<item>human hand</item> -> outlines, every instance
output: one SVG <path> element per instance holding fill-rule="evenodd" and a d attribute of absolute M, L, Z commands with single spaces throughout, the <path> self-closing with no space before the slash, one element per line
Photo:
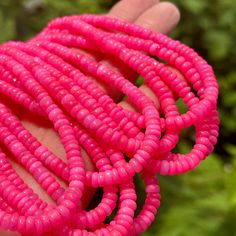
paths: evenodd
<path fill-rule="evenodd" d="M 172 4 L 168 2 L 160 2 L 157 0 L 122 0 L 113 7 L 108 14 L 110 16 L 115 17 L 138 24 L 151 29 L 154 31 L 164 33 L 168 33 L 175 27 L 179 20 L 180 16 L 178 9 Z M 28 129 L 42 144 L 46 146 L 55 154 L 65 160 L 65 152 L 58 136 L 49 122 L 45 120 L 41 120 L 35 115 L 16 106 L 12 106 L 11 102 L 5 98 L 0 97 L 0 101 L 12 109 L 12 112 L 18 116 L 26 129 Z M 11 157 L 10 159 L 12 164 L 19 174 L 30 187 L 38 194 L 40 198 L 53 205 L 53 202 L 41 187 L 37 183 L 30 174 L 29 174 L 18 164 Z M 88 204 L 93 194 L 93 189 L 86 188 L 84 194 L 82 203 L 84 207 Z M 100 85 L 116 100 L 119 100 L 121 94 L 104 85 Z M 94 168 L 92 163 L 86 153 L 82 152 L 87 170 L 93 170 Z M 151 90 L 147 86 L 143 85 L 139 88 L 151 98 L 155 99 Z M 18 234 L 4 231 L 0 231 L 0 235 L 5 236 L 16 235 Z M 129 108 L 129 104 L 127 101 L 123 101 L 119 104 L 126 108 Z M 103 61 L 109 65 L 109 60 Z M 66 183 L 61 182 L 62 186 Z"/>

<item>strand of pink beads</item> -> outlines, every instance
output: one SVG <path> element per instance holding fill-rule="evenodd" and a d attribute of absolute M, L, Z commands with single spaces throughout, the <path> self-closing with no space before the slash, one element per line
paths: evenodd
<path fill-rule="evenodd" d="M 211 153 L 217 140 L 219 123 L 216 107 L 218 94 L 218 85 L 211 67 L 190 48 L 165 36 L 133 24 L 104 16 L 82 15 L 55 19 L 37 36 L 26 43 L 16 42 L 8 42 L 0 47 L 0 92 L 14 101 L 20 106 L 50 121 L 58 134 L 66 152 L 67 162 L 62 160 L 39 142 L 21 123 L 4 104 L 0 103 L 0 142 L 34 178 L 54 201 L 56 205 L 51 205 L 41 199 L 21 178 L 9 162 L 3 150 L 0 151 L 0 226 L 5 229 L 18 232 L 24 235 L 42 235 L 47 233 L 51 235 L 138 235 L 146 230 L 154 219 L 160 204 L 159 186 L 155 174 L 168 175 L 181 174 L 194 168 Z M 116 70 L 74 48 L 88 50 L 94 54 L 115 59 L 118 67 L 124 65 L 143 77 L 146 84 L 155 94 L 160 104 L 160 108 L 125 76 Z M 80 208 L 80 202 L 85 186 L 100 187 L 104 190 L 101 202 L 93 209 L 89 211 Z M 180 131 L 191 126 L 195 127 L 196 133 L 195 145 L 188 154 L 172 153 L 179 140 Z M 138 112 L 128 110 L 117 104 L 95 83 L 94 79 L 111 86 L 128 97 Z M 142 210 L 135 216 L 137 198 L 133 178 L 139 172 L 146 186 L 146 199 Z M 80 147 L 84 148 L 96 167 L 96 171 L 86 171 L 81 153 Z M 175 102 L 179 97 L 186 104 L 187 112 L 181 115 Z M 117 206 L 116 214 L 109 224 L 105 223 L 106 218 L 114 212 Z M 65 181 L 69 187 L 62 186 L 58 179 Z M 183 75 L 184 81 L 170 66 Z"/>

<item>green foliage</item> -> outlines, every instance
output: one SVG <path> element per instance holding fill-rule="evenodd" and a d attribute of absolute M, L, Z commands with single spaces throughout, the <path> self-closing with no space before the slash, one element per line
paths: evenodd
<path fill-rule="evenodd" d="M 50 20 L 58 16 L 86 13 L 97 13 L 106 12 L 109 8 L 113 4 L 114 0 L 95 0 L 70 0 L 66 1 L 46 0 L 5 0 L 0 2 L 0 25 L 1 29 L 0 42 L 12 39 L 27 39 L 31 37 L 41 30 Z"/>
<path fill-rule="evenodd" d="M 200 235 L 205 236 L 218 235 L 223 236 L 236 235 L 236 227 L 231 221 L 233 216 L 236 216 L 232 211 L 233 201 L 229 201 L 230 195 L 236 193 L 234 186 L 228 184 L 228 179 L 231 175 L 235 175 L 236 171 L 226 172 L 216 156 L 213 155 L 206 160 L 193 172 L 183 175 L 175 177 L 161 177 L 160 179 L 162 194 L 162 204 L 159 213 L 159 217 L 153 225 L 149 232 L 143 235 L 152 235 L 156 231 L 159 236 L 165 235 L 172 236 L 183 236 L 187 235 L 196 236 Z M 225 225 L 229 225 L 229 227 L 224 227 Z"/>
<path fill-rule="evenodd" d="M 234 158 L 232 163 L 223 166 L 219 156 L 213 154 L 204 161 L 193 171 L 184 175 L 168 177 L 166 176 L 160 176 L 159 179 L 162 196 L 161 206 L 156 219 L 149 230 L 142 235 L 149 236 L 155 235 L 162 236 L 200 236 L 211 236 L 215 235 L 222 236 L 236 236 L 236 225 L 235 225 L 236 209 L 236 147 L 230 144 L 227 148 Z M 139 185 L 138 193 L 144 192 L 144 187 L 141 182 Z M 142 203 L 142 193 L 138 200 Z"/>
<path fill-rule="evenodd" d="M 198 51 L 200 55 L 207 59 L 208 62 L 213 66 L 220 85 L 219 109 L 221 121 L 221 134 L 218 145 L 218 149 L 221 153 L 230 155 L 224 146 L 228 143 L 235 143 L 234 138 L 236 131 L 236 107 L 234 104 L 236 100 L 235 90 L 236 88 L 236 47 L 234 47 L 236 35 L 236 28 L 234 24 L 236 21 L 236 0 L 229 0 L 223 1 L 217 0 L 213 2 L 212 1 L 198 0 L 199 1 L 191 0 L 172 0 L 179 6 L 182 17 L 180 24 L 172 35 L 175 37 L 186 43 Z"/>
<path fill-rule="evenodd" d="M 221 129 L 219 140 L 216 149 L 216 153 L 205 161 L 194 171 L 185 175 L 174 177 L 161 177 L 160 181 L 162 193 L 162 204 L 159 212 L 159 216 L 153 225 L 150 231 L 143 235 L 154 235 L 181 236 L 194 235 L 209 236 L 213 235 L 226 236 L 236 236 L 236 230 L 235 220 L 236 216 L 236 151 L 235 141 L 236 127 L 236 95 L 235 91 L 236 87 L 236 49 L 234 46 L 236 35 L 236 30 L 234 23 L 236 20 L 236 0 L 217 1 L 193 0 L 173 0 L 179 6 L 182 17 L 180 24 L 174 32 L 172 36 L 186 43 L 193 48 L 213 66 L 220 86 L 220 94 L 218 103 L 221 121 Z M 177 149 L 183 151 L 185 145 L 183 143 Z M 184 137 L 186 143 L 189 143 L 189 139 Z"/>
<path fill-rule="evenodd" d="M 235 223 L 236 215 L 236 149 L 234 136 L 236 132 L 236 93 L 236 47 L 234 46 L 236 37 L 236 0 L 217 0 L 213 1 L 199 0 L 172 0 L 180 9 L 182 17 L 180 24 L 172 36 L 186 43 L 198 51 L 214 67 L 220 86 L 219 108 L 221 120 L 221 134 L 215 153 L 198 167 L 195 171 L 181 176 L 165 177 L 160 177 L 162 197 L 162 204 L 156 220 L 148 231 L 143 235 L 176 236 L 209 236 L 213 235 L 224 236 L 236 236 L 236 227 Z M 0 42 L 12 39 L 26 40 L 39 32 L 48 21 L 55 17 L 70 14 L 78 14 L 86 12 L 93 13 L 106 12 L 115 0 L 1 0 L 0 5 L 0 25 L 1 29 Z M 187 152 L 194 138 L 191 130 L 188 134 L 183 133 L 182 141 L 177 150 L 183 152 Z M 182 113 L 185 109 L 182 103 L 178 101 L 179 108 Z M 143 186 L 139 183 L 139 188 L 143 191 Z M 144 197 L 141 193 L 140 203 Z M 137 82 L 138 86 L 142 78 Z"/>

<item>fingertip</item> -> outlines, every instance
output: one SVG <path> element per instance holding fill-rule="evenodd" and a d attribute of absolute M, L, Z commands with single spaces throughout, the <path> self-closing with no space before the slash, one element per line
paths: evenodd
<path fill-rule="evenodd" d="M 137 19 L 135 23 L 141 25 L 154 31 L 159 32 L 166 34 L 170 32 L 178 23 L 180 19 L 180 12 L 176 5 L 172 3 L 168 2 L 160 2 L 147 10 Z"/>
<path fill-rule="evenodd" d="M 164 11 L 165 9 L 170 15 L 172 19 L 173 23 L 175 23 L 176 26 L 180 20 L 181 16 L 181 14 L 179 8 L 174 3 L 170 2 L 166 2 L 168 1 L 159 3 L 159 7 L 160 5 Z"/>
<path fill-rule="evenodd" d="M 119 18 L 119 19 L 132 22 L 136 20 L 143 12 L 159 2 L 159 0 L 144 0 L 146 1 L 140 0 L 121 0 L 113 6 L 111 10 L 109 11 L 108 15 L 114 17 Z"/>

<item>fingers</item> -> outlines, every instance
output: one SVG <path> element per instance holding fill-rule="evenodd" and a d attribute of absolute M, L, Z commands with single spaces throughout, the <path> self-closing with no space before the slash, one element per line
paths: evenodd
<path fill-rule="evenodd" d="M 151 7 L 140 15 L 135 22 L 135 23 L 147 28 L 148 28 L 154 31 L 159 32 L 166 34 L 170 32 L 178 23 L 180 19 L 180 13 L 177 7 L 173 4 L 169 2 L 161 2 Z"/>
<path fill-rule="evenodd" d="M 22 118 L 22 123 L 25 128 L 35 137 L 36 137 L 41 144 L 46 147 L 56 155 L 64 161 L 67 162 L 65 150 L 57 133 L 53 128 L 50 122 L 43 120 L 36 115 L 26 112 Z M 51 204 L 54 202 L 48 196 L 37 182 L 33 179 L 31 175 L 24 170 L 21 166 L 18 166 L 17 171 L 23 178 L 27 184 L 33 188 L 33 189 L 42 199 Z M 86 152 L 82 148 L 81 153 L 84 160 L 86 170 L 94 171 L 94 167 L 91 159 Z M 91 189 L 86 187 L 83 196 L 82 203 L 85 208 L 90 200 L 92 196 Z M 62 180 L 58 179 L 58 181 L 62 186 L 66 188 L 66 184 Z"/>
<path fill-rule="evenodd" d="M 178 23 L 180 19 L 180 13 L 177 7 L 173 4 L 169 2 L 161 2 L 151 7 L 139 16 L 135 22 L 135 23 L 147 28 L 148 28 L 156 32 L 158 32 L 166 34 L 170 32 Z M 144 84 L 140 86 L 140 90 L 153 101 L 158 109 L 160 105 L 158 100 L 153 91 L 145 84 Z M 130 108 L 130 105 L 127 104 L 127 108 Z M 125 102 L 121 105 L 126 106 Z"/>
<path fill-rule="evenodd" d="M 180 14 L 178 8 L 173 4 L 169 2 L 161 2 L 154 5 L 148 9 L 139 16 L 135 22 L 137 24 L 150 29 L 156 32 L 160 32 L 166 34 L 170 32 L 178 23 L 180 19 Z M 144 84 L 140 86 L 140 90 L 153 101 L 157 108 L 161 107 L 160 106 L 159 102 L 153 91 L 145 84 Z M 135 110 L 134 109 L 128 100 L 120 102 L 120 105 L 127 109 L 131 110 Z"/>
<path fill-rule="evenodd" d="M 154 31 L 164 33 L 168 33 L 176 26 L 180 19 L 180 13 L 177 7 L 173 3 L 167 2 L 161 2 L 158 0 L 122 0 L 115 4 L 108 14 L 110 16 L 118 18 L 127 21 L 133 22 L 142 26 L 150 29 Z"/>
<path fill-rule="evenodd" d="M 159 2 L 159 0 L 149 0 L 145 1 L 141 0 L 120 0 L 111 10 L 107 15 L 115 17 L 141 25 L 150 29 L 157 32 L 167 33 L 171 31 L 178 22 L 180 18 L 180 14 L 176 6 L 171 3 L 167 2 Z M 116 66 L 114 68 L 111 58 L 100 61 L 103 63 L 112 68 L 117 70 L 126 76 L 131 82 L 135 81 L 136 75 L 133 71 L 121 64 L 116 62 Z M 95 80 L 95 83 L 99 84 L 102 89 L 111 97 L 116 101 L 121 101 L 122 95 L 113 87 Z M 141 86 L 141 90 L 145 91 L 145 94 L 147 94 L 153 98 L 156 104 L 158 103 L 152 91 L 146 86 Z"/>
<path fill-rule="evenodd" d="M 140 0 L 122 0 L 115 4 L 108 14 L 110 16 L 118 18 L 123 20 L 132 22 L 136 20 L 139 15 L 143 13 L 146 10 L 153 6 L 159 2 L 159 0 L 144 0 L 146 1 Z"/>
<path fill-rule="evenodd" d="M 135 22 L 145 11 L 159 3 L 159 0 L 144 0 L 146 1 L 140 0 L 122 0 L 115 4 L 108 14 L 108 16 L 110 16 L 118 18 L 127 21 L 131 22 Z M 113 62 L 114 62 L 112 58 L 107 59 L 107 58 L 99 62 L 108 66 L 112 69 L 118 70 L 121 74 L 125 74 L 130 80 L 130 81 L 134 81 L 136 77 L 136 74 L 131 70 L 127 67 L 125 66 L 121 63 L 117 63 L 117 61 L 115 61 L 116 65 L 114 67 Z M 121 100 L 123 95 L 116 90 L 116 89 L 111 86 L 104 84 L 99 81 L 94 80 L 95 83 L 99 85 L 99 87 L 103 89 L 102 90 L 116 101 L 120 101 Z"/>
<path fill-rule="evenodd" d="M 178 22 L 180 17 L 177 8 L 172 4 L 167 2 L 163 2 L 159 3 L 159 0 L 120 0 L 111 10 L 108 15 L 139 24 L 152 30 L 164 33 L 168 33 Z M 22 118 L 22 121 L 25 127 L 40 141 L 46 146 L 47 146 L 56 154 L 63 157 L 65 155 L 64 150 L 57 135 L 54 131 L 50 126 L 46 127 L 42 127 L 35 118 L 26 113 Z M 52 204 L 51 198 L 45 199 L 46 194 L 44 192 L 36 183 L 32 177 L 18 166 L 16 164 L 14 165 L 20 174 L 27 183 L 31 186 L 35 186 L 35 192 L 37 192 L 41 198 Z M 158 102 L 155 95 L 153 93 L 146 85 L 142 85 L 141 89 L 145 94 L 155 101 L 158 107 Z M 90 162 L 90 158 L 83 153 L 85 162 L 88 169 L 93 169 L 92 163 Z M 90 196 L 92 196 L 91 192 L 83 194 L 84 196 L 83 203 L 87 200 L 88 201 Z M 127 102 L 122 102 L 122 105 L 127 108 L 130 106 Z M 110 95 L 120 96 L 116 91 L 112 91 Z M 7 235 L 7 234 L 0 231 L 0 235 Z M 127 72 L 124 73 L 127 75 Z"/>
<path fill-rule="evenodd" d="M 153 101 L 157 109 L 159 110 L 160 106 L 160 104 L 155 94 L 152 90 L 153 89 L 149 88 L 146 84 L 144 84 L 139 87 L 139 88 L 143 93 Z M 124 100 L 119 103 L 119 105 L 126 109 L 132 111 L 136 111 L 137 113 L 138 109 L 137 111 L 136 109 L 130 101 L 129 99 L 125 100 Z"/>

